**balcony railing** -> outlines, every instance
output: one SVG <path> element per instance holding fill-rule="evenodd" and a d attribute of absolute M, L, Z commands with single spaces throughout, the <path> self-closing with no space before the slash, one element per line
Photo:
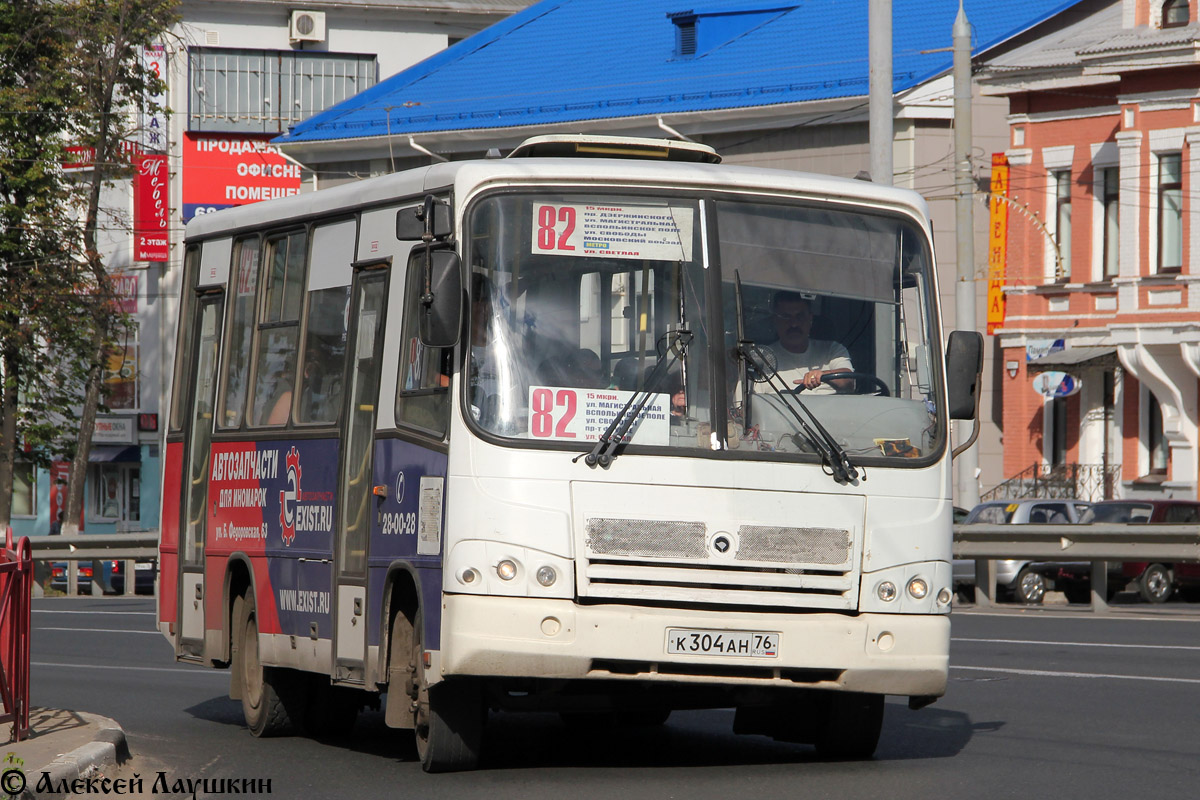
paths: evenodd
<path fill-rule="evenodd" d="M 1044 464 L 1034 464 L 982 494 L 981 501 L 995 500 L 1037 498 L 1069 498 L 1095 502 L 1114 498 L 1115 489 L 1121 478 L 1121 464 L 1083 464 L 1073 463 L 1056 465 Z"/>

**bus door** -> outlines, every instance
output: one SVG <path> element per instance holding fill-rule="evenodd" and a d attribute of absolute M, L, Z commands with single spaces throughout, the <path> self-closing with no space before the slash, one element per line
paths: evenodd
<path fill-rule="evenodd" d="M 182 541 L 180 547 L 180 564 L 178 605 L 180 622 L 176 649 L 179 654 L 200 657 L 203 652 L 204 626 L 204 565 L 212 427 L 222 326 L 224 293 L 216 292 L 201 296 L 196 306 L 197 323 L 191 345 L 195 368 L 194 374 L 189 376 L 193 389 L 190 419 L 185 434 L 186 470 L 182 501 L 184 513 Z"/>
<path fill-rule="evenodd" d="M 375 263 L 356 269 L 352 291 L 351 326 L 349 331 L 348 376 L 340 473 L 340 523 L 337 527 L 336 556 L 336 611 L 335 680 L 360 683 L 364 680 L 367 622 L 366 602 L 367 570 L 367 548 L 372 519 L 372 457 L 379 384 L 388 272 L 387 263 Z"/>

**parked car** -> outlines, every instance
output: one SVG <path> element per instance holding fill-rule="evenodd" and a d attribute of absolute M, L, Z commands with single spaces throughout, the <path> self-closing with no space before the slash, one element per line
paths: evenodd
<path fill-rule="evenodd" d="M 1090 505 L 1086 502 L 1067 499 L 1024 499 L 1018 500 L 988 501 L 975 506 L 966 517 L 962 524 L 1075 524 Z M 996 581 L 998 593 L 1026 604 L 1040 604 L 1048 590 L 1054 586 L 1053 577 L 1059 570 L 1059 565 L 1025 560 L 996 560 Z M 953 578 L 956 589 L 964 589 L 975 584 L 975 560 L 955 559 L 953 563 Z"/>
<path fill-rule="evenodd" d="M 125 586 L 125 562 L 118 560 L 104 560 L 100 561 L 78 561 L 77 580 L 78 593 L 90 595 L 95 563 L 100 564 L 103 574 L 100 586 L 107 592 L 123 594 Z M 135 592 L 141 594 L 153 594 L 157 571 L 155 559 L 137 559 L 135 563 Z M 51 562 L 51 588 L 65 592 L 68 584 L 68 561 Z"/>
<path fill-rule="evenodd" d="M 1118 567 L 1110 565 L 1108 587 L 1110 595 L 1134 582 L 1140 595 L 1145 601 L 1156 604 L 1166 602 L 1177 589 L 1193 590 L 1200 586 L 1200 562 L 1165 563 L 1161 562 L 1126 562 Z M 1080 523 L 1177 524 L 1190 524 L 1200 522 L 1200 502 L 1181 500 L 1113 500 L 1094 503 L 1081 517 Z"/>

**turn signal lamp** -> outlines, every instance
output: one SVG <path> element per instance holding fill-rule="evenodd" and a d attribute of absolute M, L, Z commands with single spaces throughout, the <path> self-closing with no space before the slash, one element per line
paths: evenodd
<path fill-rule="evenodd" d="M 880 599 L 885 602 L 891 602 L 897 598 L 897 589 L 894 583 L 890 581 L 882 581 L 877 587 L 877 594 Z"/>

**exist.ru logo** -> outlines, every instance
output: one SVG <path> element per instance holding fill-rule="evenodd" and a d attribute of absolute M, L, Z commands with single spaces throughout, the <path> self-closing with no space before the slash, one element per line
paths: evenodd
<path fill-rule="evenodd" d="M 298 450 L 293 445 L 285 458 L 287 488 L 280 491 L 280 521 L 282 528 L 282 538 L 285 545 L 290 546 L 295 538 L 296 505 L 300 497 L 300 488 L 301 470 Z"/>

